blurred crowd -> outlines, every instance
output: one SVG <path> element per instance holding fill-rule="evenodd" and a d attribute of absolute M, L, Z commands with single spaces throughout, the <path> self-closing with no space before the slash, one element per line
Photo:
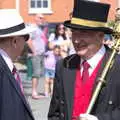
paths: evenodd
<path fill-rule="evenodd" d="M 45 90 L 44 95 L 45 96 L 48 97 L 52 95 L 53 83 L 54 82 L 55 68 L 56 62 L 60 59 L 62 59 L 66 57 L 71 54 L 74 54 L 75 52 L 74 48 L 72 44 L 71 37 L 72 34 L 70 29 L 65 27 L 63 24 L 64 23 L 57 23 L 53 26 L 55 27 L 50 27 L 50 25 L 45 19 L 44 15 L 42 14 L 36 14 L 34 21 L 34 23 L 26 25 L 31 26 L 36 29 L 35 30 L 35 31 L 30 34 L 30 39 L 26 42 L 23 53 L 21 56 L 21 57 L 25 56 L 25 63 L 27 67 L 27 80 L 32 80 L 32 98 L 34 99 L 38 99 L 44 96 L 39 95 L 38 94 L 37 87 L 38 89 L 38 84 L 40 77 L 44 77 L 45 81 L 44 90 Z"/>

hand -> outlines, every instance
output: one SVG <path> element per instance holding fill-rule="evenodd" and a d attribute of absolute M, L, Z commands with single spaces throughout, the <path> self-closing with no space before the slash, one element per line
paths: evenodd
<path fill-rule="evenodd" d="M 90 114 L 80 114 L 79 118 L 76 119 L 79 120 L 97 120 L 99 119 L 95 116 Z"/>

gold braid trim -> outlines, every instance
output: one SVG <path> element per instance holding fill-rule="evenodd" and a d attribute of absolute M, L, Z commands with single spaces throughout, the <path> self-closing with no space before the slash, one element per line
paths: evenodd
<path fill-rule="evenodd" d="M 95 27 L 106 27 L 106 23 L 104 22 L 100 22 L 88 20 L 77 18 L 72 18 L 71 20 L 71 24 L 82 25 L 82 26 Z"/>

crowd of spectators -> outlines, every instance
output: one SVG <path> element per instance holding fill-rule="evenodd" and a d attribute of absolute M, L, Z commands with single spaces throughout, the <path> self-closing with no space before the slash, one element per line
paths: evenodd
<path fill-rule="evenodd" d="M 54 82 L 55 67 L 57 60 L 62 59 L 66 57 L 71 54 L 74 54 L 75 52 L 74 48 L 72 44 L 71 37 L 72 34 L 70 29 L 65 27 L 62 22 L 60 23 L 50 23 L 46 22 L 45 18 L 43 14 L 36 14 L 35 16 L 34 23 L 26 25 L 31 26 L 35 28 L 37 30 L 30 34 L 30 39 L 26 42 L 23 53 L 20 58 L 23 58 L 24 64 L 26 65 L 27 69 L 27 76 L 26 80 L 31 80 L 32 82 L 32 98 L 34 99 L 38 99 L 42 97 L 44 97 L 40 95 L 39 95 L 37 90 L 38 88 L 38 83 L 40 82 L 40 78 L 43 77 L 44 79 L 44 96 L 50 96 L 52 95 L 53 82 Z"/>

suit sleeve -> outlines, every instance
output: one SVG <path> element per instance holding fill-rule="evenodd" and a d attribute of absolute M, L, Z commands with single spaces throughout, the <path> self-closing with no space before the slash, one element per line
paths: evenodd
<path fill-rule="evenodd" d="M 110 73 L 109 77 L 110 76 L 109 78 L 111 78 L 107 81 L 110 81 L 106 84 L 108 84 L 108 89 L 104 91 L 106 92 L 103 91 L 103 96 L 102 101 L 104 101 L 104 102 L 103 106 L 101 103 L 100 111 L 104 110 L 103 111 L 105 112 L 100 113 L 102 112 L 97 112 L 96 116 L 97 116 L 99 120 L 119 120 L 120 118 L 120 56 L 118 56 L 116 60 L 115 60 L 113 65 L 112 68 L 114 68 L 110 71 L 109 75 Z M 106 97 L 109 99 L 104 99 L 106 98 L 104 97 L 108 95 L 110 97 Z"/>

